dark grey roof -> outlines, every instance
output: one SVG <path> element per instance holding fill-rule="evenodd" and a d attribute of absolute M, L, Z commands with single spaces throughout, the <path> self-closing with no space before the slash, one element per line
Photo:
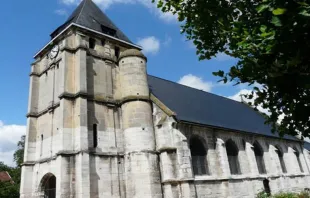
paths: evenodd
<path fill-rule="evenodd" d="M 304 148 L 308 150 L 309 152 L 310 150 L 310 143 L 308 142 L 304 142 Z"/>
<path fill-rule="evenodd" d="M 261 114 L 245 104 L 230 99 L 189 87 L 173 82 L 148 75 L 148 81 L 151 92 L 170 109 L 176 113 L 177 120 L 221 128 L 257 134 L 266 136 L 279 137 L 277 134 L 273 134 L 269 125 L 264 124 L 265 120 Z M 297 140 L 297 138 L 289 136 L 285 136 L 285 139 L 290 139 Z"/>
<path fill-rule="evenodd" d="M 118 29 L 114 23 L 107 17 L 95 3 L 91 0 L 83 0 L 80 4 L 71 15 L 64 24 L 57 28 L 51 35 L 52 38 L 56 37 L 57 35 L 72 23 L 76 23 L 77 24 L 85 27 L 102 33 L 107 34 L 116 38 L 127 42 L 132 43 L 122 31 Z"/>

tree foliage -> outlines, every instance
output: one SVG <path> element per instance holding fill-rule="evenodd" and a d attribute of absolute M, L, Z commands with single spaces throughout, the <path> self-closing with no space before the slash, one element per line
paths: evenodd
<path fill-rule="evenodd" d="M 21 167 L 22 163 L 23 163 L 24 153 L 25 139 L 25 135 L 23 135 L 17 145 L 18 145 L 18 150 L 15 151 L 14 156 L 14 161 L 15 161 L 17 166 L 20 167 Z"/>
<path fill-rule="evenodd" d="M 231 66 L 230 71 L 219 71 L 212 73 L 220 77 L 223 82 L 233 81 L 237 84 L 244 83 L 254 86 L 252 93 L 244 96 L 248 99 L 255 99 L 251 106 L 256 107 L 260 105 L 264 108 L 269 110 L 270 114 L 266 116 L 266 121 L 273 126 L 273 131 L 278 131 L 282 136 L 285 132 L 295 136 L 299 131 L 304 136 L 310 136 L 310 79 L 309 70 L 310 58 L 309 54 L 310 50 L 310 0 L 264 0 L 260 1 L 244 0 L 158 0 L 158 6 L 164 12 L 172 12 L 178 15 L 178 19 L 182 22 L 182 33 L 195 44 L 200 60 L 210 59 L 220 53 L 224 53 L 237 59 L 237 63 Z M 279 122 L 280 116 L 285 117 Z"/>
<path fill-rule="evenodd" d="M 7 171 L 10 175 L 14 183 L 6 182 L 1 182 L 0 180 L 0 197 L 3 198 L 17 198 L 19 197 L 19 193 L 21 176 L 21 166 L 23 162 L 23 158 L 25 142 L 25 136 L 22 136 L 20 141 L 18 143 L 18 148 L 15 152 L 14 155 L 14 160 L 16 163 L 16 167 L 11 167 L 6 165 L 2 162 L 0 162 L 0 172 L 5 171 Z"/>

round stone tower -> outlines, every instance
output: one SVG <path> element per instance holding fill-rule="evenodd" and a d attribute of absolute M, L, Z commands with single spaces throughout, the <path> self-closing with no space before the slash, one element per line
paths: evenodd
<path fill-rule="evenodd" d="M 129 49 L 122 53 L 119 58 L 120 77 L 122 104 L 122 119 L 124 136 L 125 154 L 125 168 L 126 192 L 126 197 L 139 197 L 151 198 L 162 197 L 158 159 L 158 156 L 155 150 L 155 138 L 152 119 L 152 111 L 149 94 L 149 90 L 147 80 L 146 64 L 147 60 L 145 56 L 139 51 L 135 49 Z"/>

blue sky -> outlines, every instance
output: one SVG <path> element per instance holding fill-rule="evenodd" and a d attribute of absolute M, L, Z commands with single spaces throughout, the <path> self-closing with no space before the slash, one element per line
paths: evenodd
<path fill-rule="evenodd" d="M 0 36 L 1 40 L 0 49 L 0 63 L 2 71 L 0 73 L 0 89 L 2 93 L 0 99 L 0 161 L 4 161 L 8 163 L 12 163 L 11 154 L 14 150 L 20 135 L 25 133 L 26 118 L 28 98 L 30 65 L 33 61 L 33 55 L 45 45 L 50 39 L 49 34 L 60 25 L 62 24 L 77 5 L 78 0 L 50 0 L 46 1 L 38 0 L 29 0 L 16 3 L 15 1 L 1 1 L 3 10 L 0 13 L 1 27 Z M 239 86 L 233 87 L 232 84 L 225 85 L 217 83 L 218 78 L 213 76 L 212 72 L 220 69 L 226 70 L 236 61 L 231 58 L 221 54 L 216 58 L 206 61 L 198 61 L 193 44 L 180 34 L 180 26 L 175 17 L 170 14 L 163 15 L 151 2 L 151 0 L 94 0 L 124 33 L 135 43 L 142 45 L 144 52 L 148 58 L 148 73 L 163 78 L 184 84 L 238 100 L 238 94 L 247 92 L 246 86 Z"/>

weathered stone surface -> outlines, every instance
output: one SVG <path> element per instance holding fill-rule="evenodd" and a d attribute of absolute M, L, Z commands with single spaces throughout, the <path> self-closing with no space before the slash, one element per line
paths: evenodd
<path fill-rule="evenodd" d="M 31 69 L 26 143 L 25 148 L 25 163 L 22 169 L 21 197 L 26 198 L 42 197 L 44 193 L 44 183 L 51 174 L 56 177 L 56 198 L 103 198 L 107 197 L 118 198 L 185 198 L 208 197 L 252 198 L 264 188 L 263 180 L 268 179 L 272 193 L 283 191 L 299 191 L 310 186 L 310 154 L 297 142 L 205 127 L 179 123 L 173 117 L 174 113 L 154 97 L 150 97 L 147 79 L 146 59 L 142 53 L 136 50 L 127 50 L 126 46 L 109 39 L 72 30 L 59 41 L 61 51 L 54 61 L 43 56 L 34 62 Z M 205 164 L 208 168 L 208 174 L 196 175 L 193 168 L 190 140 L 193 136 L 200 139 L 206 151 Z M 231 175 L 225 142 L 230 139 L 234 141 L 238 150 L 238 158 L 241 174 Z M 254 142 L 258 142 L 262 148 L 266 174 L 259 174 L 253 148 Z M 282 150 L 287 173 L 283 173 L 276 149 Z M 89 35 L 96 39 L 95 49 L 88 49 Z M 295 152 L 298 150 L 303 173 L 299 167 Z M 115 46 L 120 48 L 121 54 L 119 58 L 115 56 Z"/>

